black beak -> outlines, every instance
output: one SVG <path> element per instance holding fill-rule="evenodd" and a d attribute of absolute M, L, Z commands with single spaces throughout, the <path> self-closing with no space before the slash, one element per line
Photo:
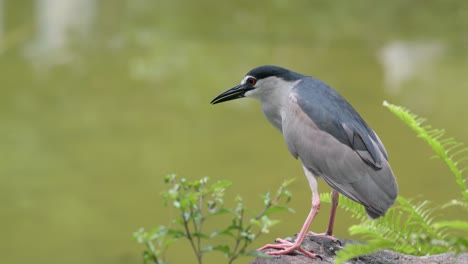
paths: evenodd
<path fill-rule="evenodd" d="M 222 93 L 214 98 L 211 102 L 211 104 L 215 104 L 223 102 L 237 99 L 245 97 L 245 93 L 250 90 L 254 89 L 253 87 L 247 84 L 240 84 Z"/>

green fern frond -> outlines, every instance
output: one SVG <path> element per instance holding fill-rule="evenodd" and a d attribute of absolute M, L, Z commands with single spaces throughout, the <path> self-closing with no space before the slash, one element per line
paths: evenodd
<path fill-rule="evenodd" d="M 462 231 L 468 232 L 468 222 L 466 221 L 455 220 L 453 221 L 444 221 L 436 222 L 433 226 L 439 229 L 442 228 L 447 228 L 456 229 Z"/>
<path fill-rule="evenodd" d="M 320 201 L 327 203 L 331 203 L 331 195 L 328 193 L 321 193 L 319 194 L 320 198 Z"/>
<path fill-rule="evenodd" d="M 358 235 L 372 241 L 381 241 L 373 244 L 373 247 L 377 245 L 388 245 L 384 241 L 390 242 L 391 246 L 386 248 L 407 254 L 420 255 L 431 253 L 445 252 L 447 248 L 436 247 L 429 242 L 432 241 L 442 241 L 448 236 L 444 228 L 434 228 L 434 208 L 430 207 L 430 203 L 426 201 L 416 203 L 400 196 L 397 199 L 396 205 L 387 212 L 385 216 L 373 221 L 368 218 L 363 206 L 345 197 L 341 197 L 338 206 L 351 214 L 352 217 L 361 221 L 360 225 L 354 225 L 350 227 L 350 235 Z M 323 202 L 331 203 L 331 198 L 330 194 L 324 193 L 319 195 Z M 385 249 L 375 247 L 375 250 Z M 426 243 L 423 241 L 430 241 Z"/>
<path fill-rule="evenodd" d="M 449 202 L 441 206 L 443 207 L 440 208 L 444 209 L 448 207 L 454 206 L 458 206 L 462 208 L 463 209 L 468 211 L 468 202 L 466 201 L 462 201 L 454 199 Z"/>
<path fill-rule="evenodd" d="M 422 126 L 425 120 L 410 112 L 406 108 L 394 105 L 384 101 L 383 105 L 389 109 L 394 114 L 402 120 L 417 133 L 418 137 L 422 138 L 425 142 L 429 144 L 433 150 L 449 168 L 456 178 L 456 182 L 462 191 L 462 195 L 465 200 L 468 200 L 468 190 L 466 185 L 466 181 L 462 175 L 466 168 L 459 169 L 458 165 L 462 162 L 468 160 L 467 156 L 459 158 L 455 160 L 456 156 L 466 152 L 468 148 L 462 148 L 463 144 L 455 141 L 453 138 L 441 139 L 446 131 L 439 129 L 434 129 L 430 126 L 426 125 Z"/>
<path fill-rule="evenodd" d="M 335 258 L 335 263 L 340 264 L 344 263 L 348 260 L 364 255 L 371 254 L 382 249 L 389 247 L 393 242 L 386 240 L 376 240 L 374 241 L 370 241 L 366 244 L 361 244 L 357 243 L 351 244 L 347 244 L 345 248 L 339 251 L 338 252 Z"/>
<path fill-rule="evenodd" d="M 359 204 L 353 201 L 348 198 L 341 195 L 339 201 L 338 206 L 342 209 L 350 213 L 352 217 L 360 221 L 364 221 L 368 219 L 367 215 L 364 208 Z M 328 193 L 321 193 L 320 195 L 320 199 L 322 202 L 331 203 L 331 195 Z"/>
<path fill-rule="evenodd" d="M 440 223 L 440 228 L 436 228 L 433 223 L 433 209 L 429 207 L 429 203 L 424 201 L 417 203 L 412 202 L 401 197 L 399 197 L 395 206 L 389 210 L 385 216 L 373 221 L 369 220 L 364 221 L 358 225 L 353 225 L 350 229 L 350 235 L 358 235 L 366 239 L 368 243 L 357 246 L 353 246 L 346 251 L 346 255 L 351 254 L 356 257 L 364 251 L 367 253 L 385 249 L 389 249 L 407 254 L 416 255 L 435 254 L 450 251 L 450 244 L 446 239 L 447 235 L 444 228 L 449 224 Z M 366 216 L 363 209 L 355 218 L 361 219 Z M 348 205 L 342 205 L 339 203 L 340 208 L 348 207 Z M 462 226 L 462 223 L 457 223 L 458 226 Z M 438 244 L 432 241 L 439 241 Z M 354 252 L 357 247 L 358 251 Z"/>

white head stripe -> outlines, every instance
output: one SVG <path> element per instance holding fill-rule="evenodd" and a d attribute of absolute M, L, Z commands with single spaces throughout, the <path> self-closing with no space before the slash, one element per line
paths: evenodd
<path fill-rule="evenodd" d="M 245 76 L 241 82 L 241 84 L 245 84 L 247 81 L 247 79 L 253 77 L 253 76 L 248 75 L 246 76 Z"/>

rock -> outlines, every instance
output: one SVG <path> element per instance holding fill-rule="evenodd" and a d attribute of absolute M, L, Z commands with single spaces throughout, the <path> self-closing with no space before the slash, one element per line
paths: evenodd
<path fill-rule="evenodd" d="M 321 256 L 323 258 L 312 259 L 300 253 L 293 253 L 289 255 L 274 256 L 273 258 L 257 258 L 251 261 L 250 264 L 290 264 L 323 263 L 334 263 L 334 257 L 337 251 L 341 249 L 342 247 L 339 242 L 335 242 L 329 239 L 307 235 L 302 244 L 303 248 Z M 468 263 L 468 253 L 464 253 L 457 256 L 453 253 L 448 253 L 437 255 L 417 257 L 417 256 L 406 255 L 396 252 L 388 250 L 382 250 L 369 255 L 361 256 L 347 262 L 348 263 L 361 264 L 393 264 L 397 263 L 406 264 L 427 264 L 431 263 L 446 264 L 464 264 Z M 348 243 L 359 243 L 358 241 L 348 240 L 339 240 L 344 245 Z M 274 249 L 269 249 L 264 252 L 274 251 Z M 285 239 L 292 241 L 295 239 Z"/>

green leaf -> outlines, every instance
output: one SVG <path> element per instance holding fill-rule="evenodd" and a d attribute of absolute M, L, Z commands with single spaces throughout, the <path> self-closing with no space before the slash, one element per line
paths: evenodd
<path fill-rule="evenodd" d="M 241 230 L 241 227 L 235 224 L 233 224 L 221 230 L 217 230 L 213 232 L 210 236 L 210 237 L 214 237 L 220 235 L 225 235 L 233 237 L 235 237 L 235 235 L 231 232 L 234 230 Z"/>
<path fill-rule="evenodd" d="M 139 229 L 133 233 L 133 236 L 134 240 L 141 244 L 146 242 L 147 238 L 147 232 L 145 232 L 144 228 L 141 228 Z"/>
<path fill-rule="evenodd" d="M 268 192 L 261 198 L 263 198 L 263 202 L 264 206 L 268 206 L 270 204 L 271 200 L 270 196 L 270 192 Z"/>
<path fill-rule="evenodd" d="M 289 209 L 289 208 L 284 206 L 280 206 L 274 205 L 267 209 L 264 213 L 264 215 L 268 215 L 267 216 L 274 213 L 288 211 Z"/>
<path fill-rule="evenodd" d="M 188 234 L 184 233 L 186 232 L 181 230 L 175 229 L 168 229 L 167 231 L 167 235 L 169 235 L 175 238 L 185 237 Z"/>
<path fill-rule="evenodd" d="M 466 221 L 458 220 L 454 220 L 452 221 L 440 221 L 433 224 L 434 227 L 438 229 L 443 228 L 448 228 L 461 230 L 467 232 L 468 232 L 468 222 Z"/>
<path fill-rule="evenodd" d="M 252 232 L 248 231 L 242 231 L 241 233 L 241 237 L 247 239 L 248 241 L 252 241 L 254 240 L 256 236 Z"/>
<path fill-rule="evenodd" d="M 223 189 L 231 186 L 233 182 L 225 180 L 221 180 L 217 182 L 210 186 L 209 191 L 210 192 L 211 192 L 218 189 Z"/>
<path fill-rule="evenodd" d="M 454 199 L 447 203 L 443 205 L 442 204 L 442 209 L 444 209 L 448 207 L 455 206 L 459 206 L 466 210 L 468 210 L 468 201 L 462 201 Z"/>
<path fill-rule="evenodd" d="M 168 239 L 162 243 L 162 245 L 164 248 L 165 249 L 169 248 L 172 244 L 178 240 L 178 238 L 170 238 L 172 239 Z"/>
<path fill-rule="evenodd" d="M 175 174 L 168 174 L 170 175 L 166 175 L 164 178 L 164 182 L 166 183 L 173 182 L 175 180 L 176 176 Z"/>
<path fill-rule="evenodd" d="M 207 246 L 203 248 L 202 252 L 205 252 L 218 251 L 223 253 L 227 256 L 231 256 L 230 247 L 226 245 L 217 245 L 215 246 Z"/>
<path fill-rule="evenodd" d="M 283 184 L 282 182 L 281 187 L 285 188 L 286 187 L 287 187 L 291 184 L 297 179 L 293 178 L 291 179 L 290 179 L 283 181 Z"/>
<path fill-rule="evenodd" d="M 193 233 L 192 234 L 193 237 L 197 237 L 201 238 L 206 239 L 210 238 L 210 236 L 206 234 L 202 233 L 195 232 Z"/>
<path fill-rule="evenodd" d="M 213 212 L 210 212 L 210 215 L 221 215 L 228 214 L 232 213 L 232 211 L 228 209 L 222 208 L 219 209 Z"/>
<path fill-rule="evenodd" d="M 233 229 L 226 229 L 224 230 L 219 230 L 212 232 L 210 236 L 211 238 L 215 237 L 219 235 L 226 235 L 231 237 L 235 237 L 235 235 L 230 231 Z"/>
<path fill-rule="evenodd" d="M 259 220 L 253 219 L 251 219 L 251 223 L 261 228 L 260 232 L 263 233 L 269 233 L 269 228 L 275 225 L 281 221 L 277 220 L 274 220 L 269 218 L 268 216 L 264 215 Z"/>

